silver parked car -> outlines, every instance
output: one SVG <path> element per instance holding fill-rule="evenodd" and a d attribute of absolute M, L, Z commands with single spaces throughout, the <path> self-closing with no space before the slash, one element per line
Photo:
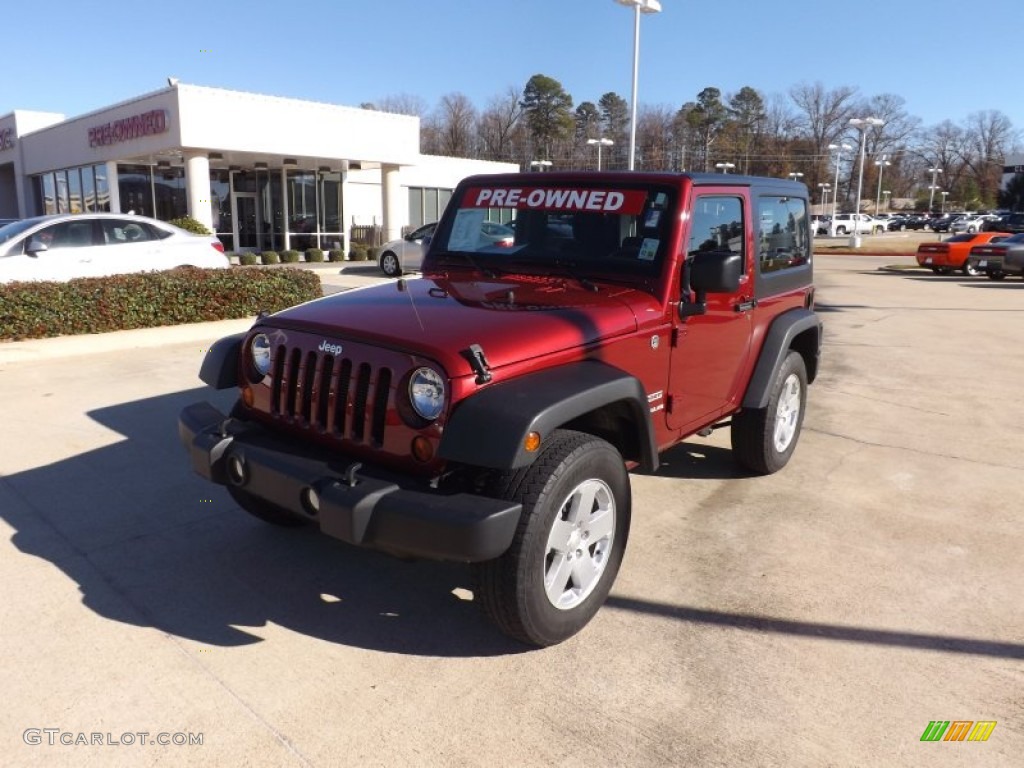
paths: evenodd
<path fill-rule="evenodd" d="M 401 240 L 390 241 L 381 247 L 378 264 L 386 276 L 394 277 L 410 271 L 418 271 L 421 267 L 428 243 L 427 238 L 432 237 L 437 224 L 431 223 L 418 228 Z M 480 225 L 480 238 L 486 243 L 499 246 L 512 246 L 515 234 L 514 229 L 508 226 L 489 221 L 483 221 Z"/>
<path fill-rule="evenodd" d="M 97 214 L 58 214 L 25 219 L 0 227 L 0 283 L 19 281 L 65 281 L 75 278 L 164 270 L 184 266 L 207 268 L 227 268 L 229 264 L 222 243 L 213 235 L 196 235 L 162 221 L 132 214 Z"/>

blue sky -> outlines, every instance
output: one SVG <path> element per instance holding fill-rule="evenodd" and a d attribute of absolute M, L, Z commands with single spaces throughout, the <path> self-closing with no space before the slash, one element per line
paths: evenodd
<path fill-rule="evenodd" d="M 0 87 L 0 115 L 19 108 L 78 115 L 163 87 L 172 74 L 183 82 L 350 105 L 406 94 L 418 97 L 431 109 L 445 93 L 462 92 L 480 109 L 509 86 L 522 87 L 533 73 L 557 78 L 578 104 L 612 90 L 631 99 L 633 11 L 610 0 L 297 0 L 281 3 L 227 0 L 111 4 L 49 0 L 44 3 L 10 3 L 3 12 L 5 72 Z M 929 126 L 947 119 L 960 123 L 972 112 L 995 109 L 1007 115 L 1017 130 L 1024 131 L 1024 91 L 1019 84 L 1019 52 L 1013 37 L 1024 25 L 1024 0 L 895 0 L 888 2 L 841 3 L 818 0 L 661 0 L 664 12 L 641 18 L 639 103 L 677 108 L 707 86 L 718 87 L 727 95 L 748 84 L 766 95 L 781 94 L 800 82 L 856 87 L 863 97 L 892 92 L 906 99 L 906 110 Z"/>

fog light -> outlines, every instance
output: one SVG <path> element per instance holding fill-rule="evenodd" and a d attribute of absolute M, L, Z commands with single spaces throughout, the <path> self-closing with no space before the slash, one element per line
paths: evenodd
<path fill-rule="evenodd" d="M 303 506 L 308 514 L 315 516 L 320 512 L 320 503 L 319 496 L 313 488 L 309 487 L 302 492 L 301 499 Z"/>
<path fill-rule="evenodd" d="M 417 436 L 412 440 L 411 449 L 411 453 L 416 460 L 422 463 L 429 462 L 433 457 L 433 449 L 432 445 L 428 439 L 422 436 Z"/>
<path fill-rule="evenodd" d="M 227 468 L 228 479 L 235 485 L 240 486 L 244 484 L 246 480 L 246 469 L 244 461 L 240 456 L 232 456 L 228 459 Z"/>
<path fill-rule="evenodd" d="M 254 393 L 251 387 L 247 386 L 242 386 L 242 400 L 244 404 L 248 407 L 252 408 L 254 401 Z"/>
<path fill-rule="evenodd" d="M 524 449 L 528 452 L 533 452 L 537 451 L 541 443 L 541 435 L 537 432 L 529 432 L 524 441 Z"/>

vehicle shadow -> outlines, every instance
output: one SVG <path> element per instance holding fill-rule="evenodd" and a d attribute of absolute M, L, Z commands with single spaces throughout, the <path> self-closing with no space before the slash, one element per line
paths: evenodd
<path fill-rule="evenodd" d="M 679 479 L 732 479 L 749 477 L 752 475 L 738 466 L 733 458 L 731 449 L 695 442 L 682 442 L 660 454 L 660 465 L 657 471 L 652 473 L 645 473 L 634 469 L 634 474 L 646 475 Z"/>
<path fill-rule="evenodd" d="M 52 562 L 78 584 L 83 604 L 107 619 L 151 628 L 210 645 L 233 647 L 262 641 L 260 629 L 271 623 L 330 642 L 396 653 L 435 656 L 489 656 L 525 652 L 528 648 L 498 633 L 469 598 L 469 568 L 461 564 L 403 561 L 353 547 L 320 534 L 314 526 L 280 530 L 241 512 L 222 488 L 210 485 L 192 472 L 177 436 L 176 414 L 187 404 L 207 398 L 226 411 L 233 397 L 203 388 L 116 405 L 90 412 L 89 416 L 126 439 L 49 465 L 0 478 L 0 516 L 16 531 L 11 539 L 21 552 Z"/>

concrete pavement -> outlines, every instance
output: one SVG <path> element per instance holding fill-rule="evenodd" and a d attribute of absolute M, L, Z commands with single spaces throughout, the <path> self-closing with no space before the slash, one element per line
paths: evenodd
<path fill-rule="evenodd" d="M 1016 405 L 1024 368 L 1020 347 L 1024 283 L 876 271 L 892 259 L 826 257 L 817 259 L 819 308 L 826 323 L 825 356 L 794 461 L 769 479 L 743 477 L 729 461 L 727 429 L 670 451 L 657 475 L 633 474 L 634 518 L 626 559 L 608 604 L 582 634 L 555 648 L 531 652 L 503 638 L 477 615 L 463 566 L 403 562 L 348 547 L 309 530 L 279 531 L 250 518 L 190 471 L 176 436 L 175 417 L 182 405 L 204 397 L 229 407 L 233 395 L 206 391 L 196 379 L 203 348 L 241 320 L 120 343 L 83 340 L 78 351 L 56 351 L 61 339 L 0 346 L 0 416 L 5 435 L 0 454 L 0 666 L 6 705 L 0 713 L 0 754 L 6 765 L 382 765 L 586 765 L 701 766 L 1018 765 L 1024 750 L 1024 578 L 1020 566 L 1024 411 Z M 987 743 L 921 743 L 929 720 L 997 720 Z M 143 744 L 138 732 L 187 740 L 201 734 L 202 744 Z M 97 734 L 109 744 L 60 744 Z"/>

